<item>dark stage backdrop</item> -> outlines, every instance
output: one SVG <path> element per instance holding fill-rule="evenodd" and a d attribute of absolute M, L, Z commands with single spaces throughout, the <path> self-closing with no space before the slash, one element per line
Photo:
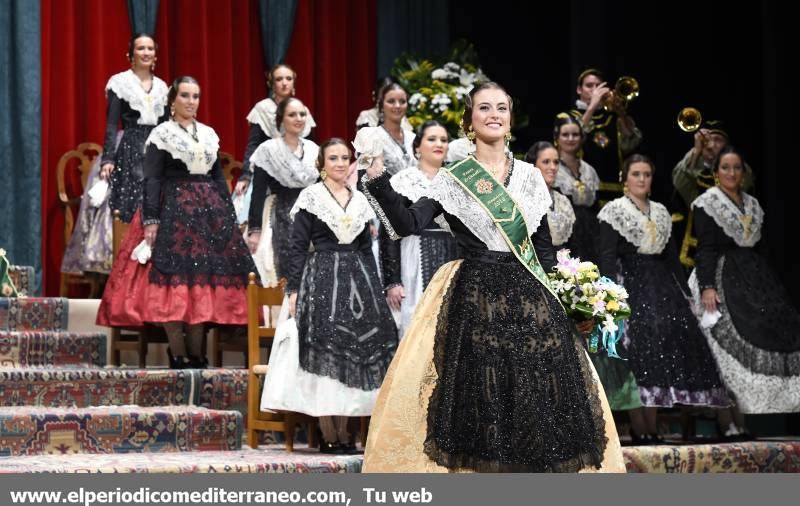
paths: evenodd
<path fill-rule="evenodd" d="M 63 252 L 63 213 L 58 205 L 55 169 L 61 155 L 81 142 L 102 143 L 106 108 L 104 86 L 110 75 L 128 68 L 125 54 L 131 33 L 126 2 L 121 0 L 42 0 L 42 254 L 44 271 L 43 292 L 47 295 L 58 294 L 60 265 Z M 242 159 L 249 129 L 245 118 L 253 104 L 266 96 L 265 71 L 260 29 L 258 0 L 217 1 L 213 0 L 160 0 L 155 35 L 159 45 L 156 74 L 169 83 L 179 74 L 191 74 L 199 80 L 203 92 L 197 119 L 212 126 L 220 137 L 222 150 Z M 375 25 L 376 5 L 373 0 L 343 0 L 327 1 L 299 0 L 293 33 L 286 60 L 298 73 L 297 96 L 308 104 L 319 124 L 313 135 L 318 141 L 334 135 L 352 139 L 355 118 L 360 110 L 370 107 L 370 95 L 376 71 Z M 74 177 L 70 182 L 73 195 L 78 191 L 79 181 Z"/>
<path fill-rule="evenodd" d="M 673 207 L 671 169 L 692 146 L 692 137 L 677 127 L 676 115 L 683 106 L 695 106 L 708 118 L 723 119 L 729 126 L 733 143 L 743 149 L 758 179 L 755 193 L 766 211 L 766 243 L 769 253 L 796 304 L 800 307 L 800 265 L 793 250 L 786 247 L 788 239 L 796 235 L 800 173 L 795 169 L 797 154 L 794 141 L 798 112 L 797 93 L 788 76 L 797 58 L 789 14 L 778 3 L 748 1 L 731 9 L 728 3 L 687 1 L 659 2 L 542 2 L 530 3 L 496 0 L 488 12 L 484 2 L 450 0 L 451 39 L 466 38 L 475 44 L 487 75 L 506 86 L 530 119 L 530 127 L 516 132 L 515 152 L 524 152 L 536 140 L 551 140 L 554 115 L 574 104 L 576 76 L 581 69 L 591 65 L 603 69 L 611 86 L 621 74 L 637 77 L 642 91 L 630 109 L 645 138 L 641 151 L 653 158 L 657 167 L 653 198 Z"/>

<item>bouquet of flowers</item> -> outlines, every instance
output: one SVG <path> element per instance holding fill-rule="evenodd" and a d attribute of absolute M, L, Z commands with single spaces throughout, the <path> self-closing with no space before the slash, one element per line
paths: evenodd
<path fill-rule="evenodd" d="M 627 301 L 628 295 L 624 287 L 605 277 L 601 277 L 597 266 L 591 262 L 583 262 L 576 258 L 572 258 L 568 249 L 562 249 L 557 254 L 558 263 L 552 272 L 548 274 L 552 287 L 559 297 L 569 315 L 577 320 L 592 320 L 596 323 L 589 337 L 589 352 L 596 353 L 601 342 L 610 357 L 620 358 L 616 351 L 616 344 L 621 337 L 624 330 L 624 320 L 631 316 L 631 311 Z"/>

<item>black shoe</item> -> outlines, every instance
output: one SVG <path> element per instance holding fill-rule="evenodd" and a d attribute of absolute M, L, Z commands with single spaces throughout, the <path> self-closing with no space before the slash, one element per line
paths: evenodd
<path fill-rule="evenodd" d="M 343 454 L 344 450 L 341 444 L 337 442 L 330 443 L 320 439 L 320 453 L 331 454 Z"/>
<path fill-rule="evenodd" d="M 206 369 L 208 366 L 208 360 L 205 356 L 201 359 L 197 357 L 193 356 L 188 356 L 188 364 L 187 368 L 198 369 Z"/>
<path fill-rule="evenodd" d="M 191 361 L 187 358 L 182 356 L 173 356 L 170 349 L 167 347 L 167 353 L 170 366 L 170 369 L 185 369 L 190 368 Z"/>
<path fill-rule="evenodd" d="M 649 443 L 647 444 L 654 445 L 663 445 L 664 441 L 662 437 L 658 434 L 650 434 L 648 435 Z"/>
<path fill-rule="evenodd" d="M 649 436 L 645 434 L 640 436 L 635 434 L 635 432 L 630 428 L 629 433 L 631 440 L 631 446 L 641 446 L 650 444 Z"/>

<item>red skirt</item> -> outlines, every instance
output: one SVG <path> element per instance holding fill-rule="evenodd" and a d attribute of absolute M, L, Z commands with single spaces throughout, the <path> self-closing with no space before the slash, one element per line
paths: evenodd
<path fill-rule="evenodd" d="M 226 325 L 247 325 L 246 290 L 244 286 L 213 286 L 209 284 L 195 285 L 171 284 L 161 285 L 150 282 L 150 271 L 154 268 L 152 260 L 142 264 L 130 258 L 133 250 L 144 238 L 140 209 L 134 216 L 113 266 L 98 312 L 96 321 L 98 325 L 113 327 L 142 327 L 146 323 L 161 323 L 179 320 L 188 324 L 207 323 Z"/>

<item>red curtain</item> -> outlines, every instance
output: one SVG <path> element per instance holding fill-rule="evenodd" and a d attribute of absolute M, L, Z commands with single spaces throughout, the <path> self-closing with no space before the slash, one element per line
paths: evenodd
<path fill-rule="evenodd" d="M 65 246 L 62 239 L 63 213 L 58 204 L 55 169 L 61 155 L 83 141 L 102 143 L 105 121 L 104 85 L 110 76 L 127 68 L 125 57 L 130 31 L 126 2 L 119 0 L 42 0 L 42 245 L 44 294 L 51 296 L 58 293 L 61 260 Z M 159 45 L 156 74 L 169 84 L 177 75 L 190 74 L 199 80 L 202 93 L 198 119 L 212 126 L 220 137 L 222 150 L 242 159 L 249 128 L 245 118 L 253 104 L 267 95 L 260 33 L 258 0 L 160 0 L 155 36 Z M 370 98 L 376 70 L 376 0 L 299 0 L 294 30 L 286 60 L 298 73 L 297 94 L 311 109 L 318 124 L 314 137 L 320 141 L 333 136 L 353 139 L 355 118 L 360 110 L 371 107 Z M 78 184 L 74 179 L 70 185 L 75 189 Z"/>
<path fill-rule="evenodd" d="M 102 143 L 105 121 L 105 84 L 112 74 L 126 69 L 128 65 L 125 55 L 130 34 L 126 2 L 99 0 L 41 0 L 42 142 L 42 162 L 41 169 L 43 294 L 51 296 L 58 295 L 61 261 L 64 249 L 63 238 L 64 214 L 58 201 L 56 177 L 56 166 L 62 154 L 83 142 Z M 78 178 L 72 178 L 68 184 L 72 195 L 80 194 L 80 184 Z"/>
<path fill-rule="evenodd" d="M 298 75 L 297 86 L 297 95 L 309 107 L 318 125 L 313 135 L 319 143 L 333 136 L 341 137 L 348 141 L 354 138 L 355 120 L 360 111 L 372 107 L 371 93 L 376 77 L 377 53 L 376 42 L 377 0 L 299 0 L 294 29 L 285 61 L 294 68 Z"/>

